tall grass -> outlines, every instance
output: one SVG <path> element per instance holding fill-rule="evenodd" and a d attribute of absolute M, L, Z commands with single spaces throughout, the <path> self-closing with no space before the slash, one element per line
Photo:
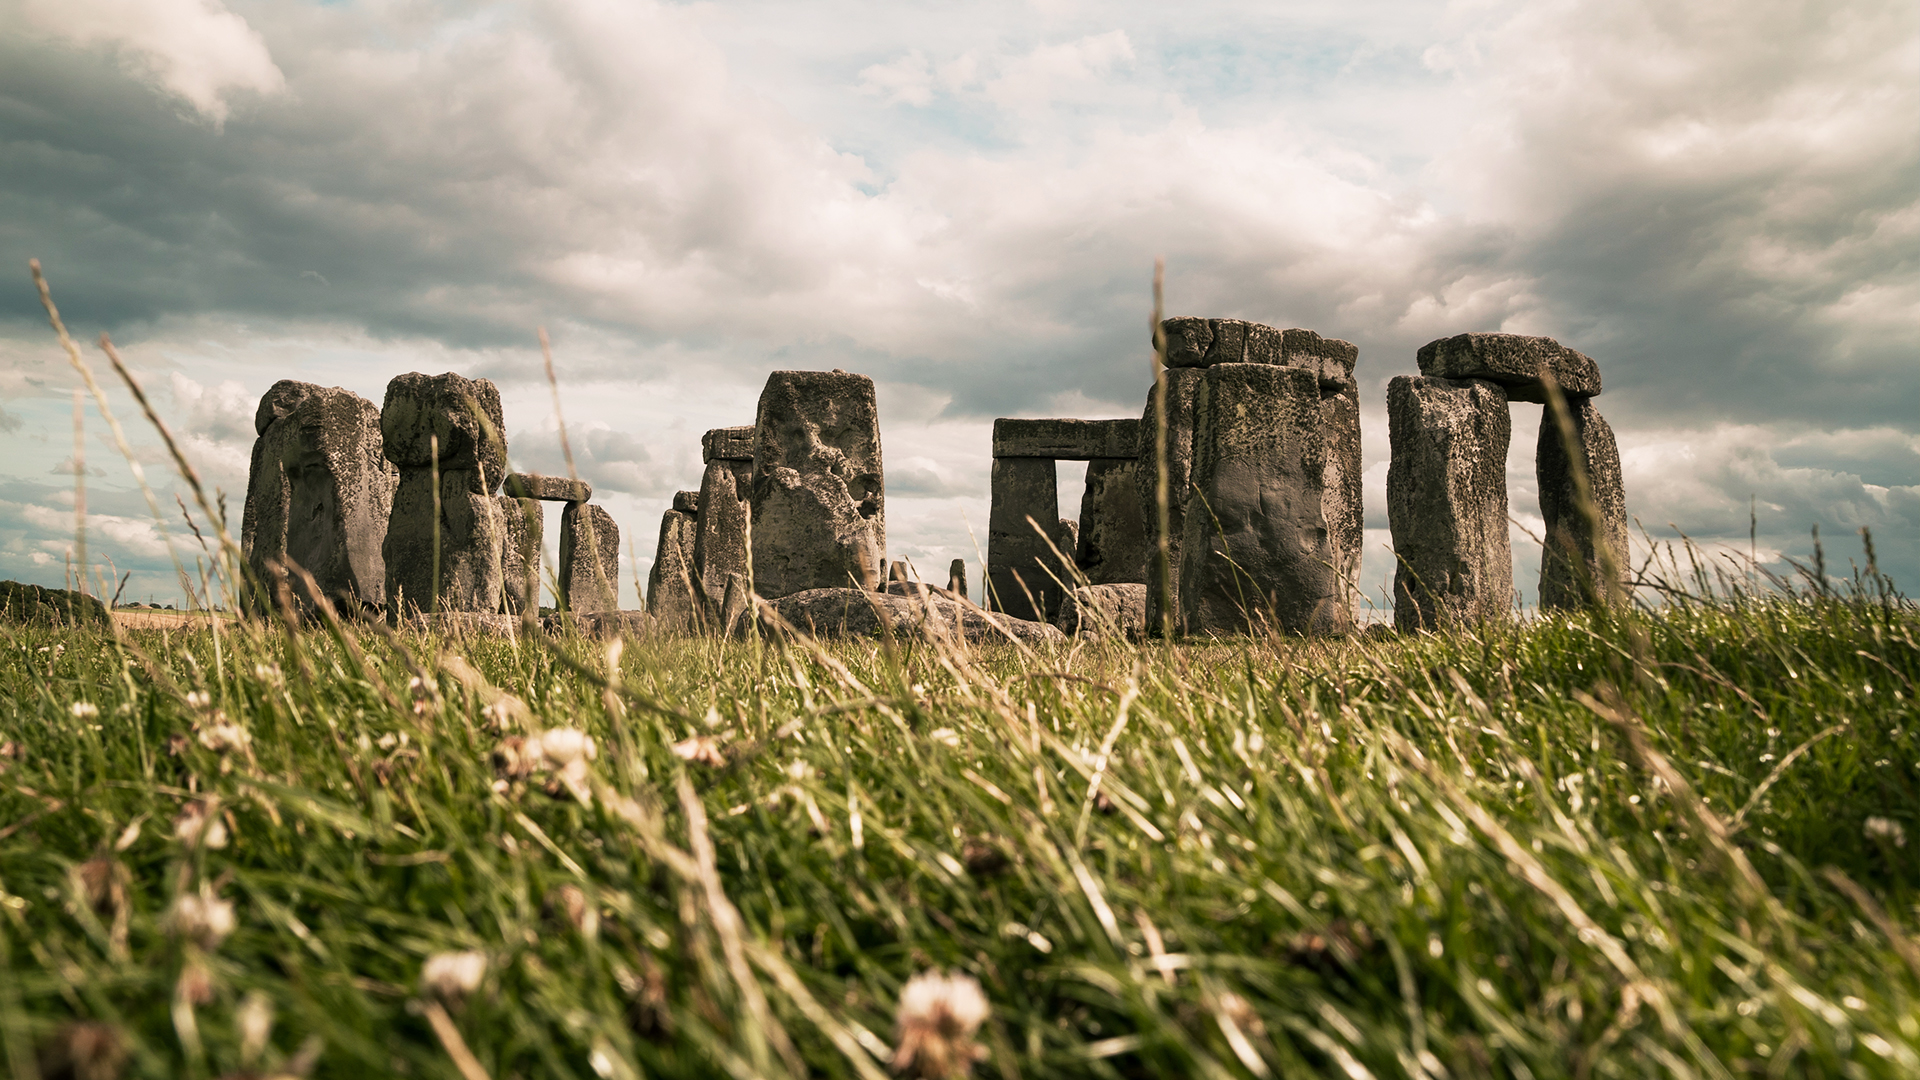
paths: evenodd
<path fill-rule="evenodd" d="M 262 623 L 211 633 L 6 631 L 0 675 L 0 1033 L 11 1072 L 27 1077 L 80 1037 L 118 1040 L 128 1076 L 214 1076 L 312 1067 L 316 1075 L 539 1076 L 879 1075 L 890 1057 L 902 984 L 930 968 L 971 973 L 990 1001 L 980 1072 L 1000 1076 L 1895 1076 L 1920 1070 L 1920 950 L 1915 943 L 1920 754 L 1914 728 L 1920 616 L 1879 578 L 1755 592 L 1697 567 L 1660 612 L 1611 611 L 1445 635 L 1130 648 L 1110 641 L 1035 653 L 922 642 L 467 640 L 409 633 L 360 640 L 348 624 Z M 523 740 L 551 728 L 580 728 L 600 751 L 569 774 L 521 770 Z M 428 957 L 472 950 L 485 961 L 471 994 L 422 989 Z M 237 926 L 226 938 L 197 931 L 181 898 L 230 901 Z"/>

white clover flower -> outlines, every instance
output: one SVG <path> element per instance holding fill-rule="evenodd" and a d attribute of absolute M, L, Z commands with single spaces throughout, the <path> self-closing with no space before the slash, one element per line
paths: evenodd
<path fill-rule="evenodd" d="M 259 663 L 254 666 L 254 673 L 258 679 L 276 686 L 283 681 L 283 672 L 277 664 Z"/>
<path fill-rule="evenodd" d="M 811 778 L 815 775 L 815 770 L 807 761 L 796 759 L 785 767 L 785 773 L 792 781 L 804 781 Z"/>
<path fill-rule="evenodd" d="M 676 744 L 672 748 L 674 754 L 685 760 L 714 767 L 720 767 L 726 765 L 726 759 L 717 742 L 712 736 L 698 735 Z"/>
<path fill-rule="evenodd" d="M 216 948 L 235 928 L 236 920 L 232 903 L 214 895 L 209 887 L 203 884 L 199 894 L 185 893 L 176 900 L 172 914 L 172 925 L 176 933 L 208 949 Z"/>
<path fill-rule="evenodd" d="M 597 746 L 592 738 L 579 730 L 570 728 L 556 728 L 541 733 L 536 738 L 541 754 L 556 766 L 563 767 L 581 760 L 589 761 L 597 759 Z"/>
<path fill-rule="evenodd" d="M 422 968 L 421 986 L 424 991 L 438 997 L 451 1000 L 464 997 L 478 988 L 487 968 L 487 956 L 479 951 L 438 952 L 428 958 Z"/>
<path fill-rule="evenodd" d="M 69 708 L 70 715 L 76 719 L 90 719 L 98 717 L 100 711 L 97 705 L 89 702 L 81 701 L 72 703 Z"/>
<path fill-rule="evenodd" d="M 1905 828 L 1898 822 L 1884 817 L 1870 816 L 1864 820 L 1863 832 L 1869 839 L 1889 841 L 1896 847 L 1904 847 L 1906 842 Z"/>
<path fill-rule="evenodd" d="M 250 741 L 250 735 L 238 725 L 226 720 L 222 714 L 216 714 L 215 722 L 202 729 L 197 736 L 199 742 L 209 750 L 222 753 L 245 747 Z"/>
<path fill-rule="evenodd" d="M 185 696 L 185 702 L 190 708 L 199 709 L 208 708 L 211 704 L 211 698 L 209 693 L 205 691 L 190 691 Z"/>
<path fill-rule="evenodd" d="M 218 813 L 210 813 L 207 804 L 200 802 L 191 802 L 185 805 L 174 821 L 174 837 L 189 849 L 204 844 L 207 848 L 216 850 L 226 848 L 229 838 L 226 826 Z"/>
<path fill-rule="evenodd" d="M 954 729 L 947 727 L 941 727 L 929 732 L 929 739 L 953 749 L 958 749 L 961 745 L 961 739 L 959 735 Z"/>
<path fill-rule="evenodd" d="M 964 974 L 947 975 L 936 971 L 915 975 L 902 990 L 896 1013 L 896 1049 L 890 1065 L 895 1071 L 930 1080 L 969 1076 L 974 1063 L 986 1057 L 986 1050 L 974 1041 L 974 1036 L 989 1013 L 989 1005 L 976 979 Z"/>

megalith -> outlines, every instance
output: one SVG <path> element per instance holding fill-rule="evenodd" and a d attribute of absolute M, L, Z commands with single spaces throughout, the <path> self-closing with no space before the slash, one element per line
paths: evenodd
<path fill-rule="evenodd" d="M 1090 585 L 1143 583 L 1147 580 L 1148 534 L 1138 487 L 1138 455 L 1122 458 L 1102 458 L 1089 461 L 1081 504 L 1075 560 Z"/>
<path fill-rule="evenodd" d="M 593 503 L 568 502 L 562 512 L 559 551 L 560 604 L 567 610 L 576 613 L 618 611 L 619 530 L 607 510 Z"/>
<path fill-rule="evenodd" d="M 1397 563 L 1394 604 L 1396 626 L 1404 632 L 1486 622 L 1506 617 L 1512 604 L 1513 574 L 1505 471 L 1511 428 L 1507 395 L 1499 385 L 1487 380 L 1400 376 L 1390 381 L 1388 396 L 1391 454 L 1387 487 L 1390 524 Z"/>
<path fill-rule="evenodd" d="M 1339 631 L 1349 622 L 1344 586 L 1337 577 L 1322 505 L 1326 447 L 1321 425 L 1319 379 L 1313 370 L 1262 363 L 1220 363 L 1207 368 L 1197 401 L 1192 472 L 1193 495 L 1186 509 L 1178 599 L 1182 621 L 1189 632 L 1240 633 L 1267 630 L 1302 633 Z"/>
<path fill-rule="evenodd" d="M 702 439 L 705 468 L 699 493 L 693 554 L 693 580 L 702 592 L 706 606 L 714 614 L 721 613 L 730 576 L 749 572 L 753 428 L 745 427 L 710 429 Z"/>
<path fill-rule="evenodd" d="M 1595 524 L 1581 511 L 1574 470 L 1576 460 L 1587 476 L 1591 501 L 1598 518 L 1598 539 L 1610 549 L 1614 584 L 1624 580 L 1627 551 L 1627 519 L 1621 462 L 1614 434 L 1589 397 L 1574 397 L 1565 399 L 1572 430 L 1572 456 L 1551 408 L 1544 410 L 1536 449 L 1536 471 L 1545 530 L 1538 603 L 1546 609 L 1578 608 L 1606 601 L 1612 592 L 1594 532 Z"/>
<path fill-rule="evenodd" d="M 837 371 L 774 371 L 763 390 L 756 415 L 750 522 L 753 583 L 756 593 L 770 599 L 813 588 L 859 587 L 873 589 L 879 586 L 886 548 L 882 455 L 874 383 L 866 376 Z"/>
<path fill-rule="evenodd" d="M 498 506 L 492 496 L 504 480 L 507 451 L 499 392 L 488 379 L 473 380 L 451 373 L 435 376 L 409 372 L 390 381 L 380 416 L 385 456 L 400 470 L 382 549 L 390 610 L 396 619 L 417 611 L 499 612 L 501 606 L 504 529 Z"/>
<path fill-rule="evenodd" d="M 1509 400 L 1536 403 L 1546 403 L 1545 376 L 1550 374 L 1567 397 L 1595 397 L 1603 391 L 1599 369 L 1593 358 L 1561 345 L 1554 338 L 1501 333 L 1466 333 L 1428 343 L 1417 352 L 1417 362 L 1422 375 L 1453 380 L 1474 379 L 1500 384 Z"/>
<path fill-rule="evenodd" d="M 1147 551 L 1147 577 L 1146 621 L 1150 633 L 1158 633 L 1167 617 L 1179 624 L 1179 581 L 1187 504 L 1191 493 L 1195 408 L 1205 372 L 1189 364 L 1165 370 L 1165 430 L 1158 428 L 1160 391 L 1158 382 L 1150 391 L 1140 425 L 1139 456 L 1135 483 L 1139 489 Z M 1170 609 L 1162 609 L 1162 588 L 1154 569 L 1160 541 L 1158 494 L 1158 459 L 1163 452 L 1166 464 L 1166 493 L 1168 565 L 1166 591 L 1174 599 Z M 1208 319 L 1183 320 L 1206 327 L 1211 341 Z M 1169 334 L 1169 358 L 1171 363 L 1173 336 Z"/>
<path fill-rule="evenodd" d="M 273 566 L 284 557 L 311 573 L 323 594 L 344 611 L 383 608 L 387 596 L 386 565 L 382 548 L 399 474 L 384 456 L 379 410 L 370 402 L 347 390 L 284 380 L 265 393 L 255 414 L 256 433 L 241 529 L 243 551 L 254 574 L 271 589 L 277 576 Z M 292 595 L 304 601 L 303 590 L 296 587 Z"/>
<path fill-rule="evenodd" d="M 694 552 L 696 537 L 696 514 L 676 506 L 663 514 L 654 563 L 648 579 L 647 610 L 663 630 L 684 633 L 691 632 L 701 624 L 704 596 L 694 575 Z"/>
<path fill-rule="evenodd" d="M 501 518 L 503 533 L 502 556 L 502 603 L 505 614 L 520 615 L 529 611 L 538 613 L 543 556 L 544 520 L 539 501 L 533 498 L 516 498 L 511 493 L 495 496 Z M 507 491 L 514 490 L 510 479 Z"/>
<path fill-rule="evenodd" d="M 1051 619 L 1078 573 L 1097 573 L 1096 582 L 1138 581 L 1145 565 L 1139 556 L 1144 534 L 1132 473 L 1139 453 L 1139 424 L 1131 419 L 1008 419 L 996 420 L 993 431 L 994 469 L 988 540 L 987 599 L 993 608 L 1025 619 Z M 1058 518 L 1056 464 L 1060 460 L 1088 461 L 1087 484 L 1078 520 Z"/>
<path fill-rule="evenodd" d="M 1057 609 L 1064 591 L 1060 583 L 1072 584 L 1071 574 L 1055 553 L 1070 553 L 1072 548 L 1058 511 L 1057 472 L 1055 458 L 995 456 L 992 464 L 990 512 L 988 526 L 986 598 L 991 609 L 1025 620 L 1048 621 Z M 1008 421 L 996 421 L 996 445 L 1001 427 Z"/>

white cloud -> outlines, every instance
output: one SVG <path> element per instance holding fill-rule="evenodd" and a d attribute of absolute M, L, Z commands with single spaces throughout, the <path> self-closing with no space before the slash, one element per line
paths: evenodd
<path fill-rule="evenodd" d="M 218 0 L 19 0 L 18 14 L 29 28 L 82 47 L 103 46 L 116 51 L 125 70 L 183 99 L 218 127 L 230 114 L 229 97 L 238 90 L 270 95 L 285 88 L 285 79 L 260 34 Z"/>

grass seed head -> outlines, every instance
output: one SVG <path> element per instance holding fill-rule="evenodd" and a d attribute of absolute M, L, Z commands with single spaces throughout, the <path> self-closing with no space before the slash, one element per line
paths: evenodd
<path fill-rule="evenodd" d="M 423 966 L 420 980 L 423 991 L 444 1000 L 455 1001 L 465 998 L 479 987 L 487 966 L 487 957 L 483 952 L 469 950 L 436 953 L 428 958 Z"/>
<path fill-rule="evenodd" d="M 970 1075 L 973 1065 L 986 1056 L 986 1050 L 974 1041 L 974 1036 L 989 1013 L 989 1005 L 977 980 L 968 975 L 932 971 L 913 976 L 902 990 L 896 1013 L 896 1049 L 890 1066 L 898 1073 L 927 1080 L 943 1080 Z"/>

